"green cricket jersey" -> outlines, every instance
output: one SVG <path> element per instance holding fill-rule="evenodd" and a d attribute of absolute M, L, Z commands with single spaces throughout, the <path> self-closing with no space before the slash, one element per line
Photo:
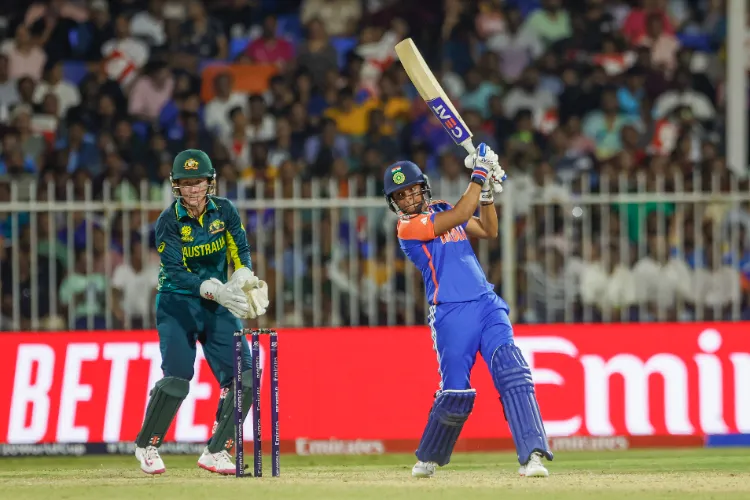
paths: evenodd
<path fill-rule="evenodd" d="M 200 285 L 204 281 L 214 277 L 226 283 L 229 263 L 233 264 L 235 270 L 244 267 L 251 268 L 250 252 L 245 231 L 236 208 L 228 199 L 210 195 L 205 212 L 198 218 L 192 217 L 184 206 L 177 200 L 161 213 L 156 223 L 156 244 L 161 260 L 157 291 L 200 296 Z"/>

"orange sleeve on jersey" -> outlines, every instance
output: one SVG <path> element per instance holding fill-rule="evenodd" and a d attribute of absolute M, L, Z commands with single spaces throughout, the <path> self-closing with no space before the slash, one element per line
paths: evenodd
<path fill-rule="evenodd" d="M 429 241 L 435 239 L 434 226 L 430 214 L 424 214 L 405 220 L 399 220 L 397 233 L 399 238 L 403 240 L 408 240 Z"/>

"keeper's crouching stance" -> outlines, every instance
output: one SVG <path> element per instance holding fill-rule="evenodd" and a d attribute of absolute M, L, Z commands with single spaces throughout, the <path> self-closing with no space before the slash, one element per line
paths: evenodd
<path fill-rule="evenodd" d="M 514 344 L 507 304 L 493 292 L 493 286 L 487 280 L 467 237 L 497 238 L 498 222 L 493 200 L 493 183 L 500 183 L 505 174 L 497 162 L 497 155 L 482 143 L 476 153 L 466 158 L 465 165 L 473 170 L 470 185 L 455 207 L 443 201 L 432 201 L 428 179 L 413 162 L 397 162 L 386 170 L 384 181 L 386 199 L 390 208 L 399 215 L 398 236 L 401 248 L 407 256 L 422 272 L 429 303 L 429 323 L 438 360 L 441 379 L 416 455 L 418 460 L 412 471 L 413 477 L 431 477 L 438 466 L 448 464 L 459 435 L 473 408 L 476 392 L 470 386 L 470 375 L 477 353 L 481 354 L 490 371 L 515 443 L 522 476 L 549 476 L 541 458 L 553 459 L 536 399 L 530 370 L 521 352 Z M 473 216 L 481 200 L 478 218 Z"/>
<path fill-rule="evenodd" d="M 196 343 L 201 342 L 206 360 L 222 389 L 212 436 L 198 462 L 199 467 L 222 474 L 234 474 L 235 466 L 229 451 L 232 447 L 234 434 L 233 401 L 230 389 L 233 379 L 233 333 L 243 327 L 239 319 L 258 317 L 265 313 L 269 303 L 267 285 L 252 273 L 247 238 L 236 208 L 229 200 L 215 196 L 215 172 L 207 155 L 200 150 L 186 150 L 177 155 L 172 166 L 171 181 L 176 201 L 161 214 L 156 224 L 156 242 L 161 261 L 156 308 L 156 322 L 162 358 L 163 378 L 157 382 L 151 391 L 143 424 L 136 441 L 135 455 L 143 471 L 149 474 L 160 474 L 166 470 L 158 449 L 181 404 L 188 393 L 196 355 Z M 247 341 L 243 339 L 243 408 L 245 416 L 252 404 L 251 356 Z M 231 279 L 227 281 L 229 261 L 235 267 Z"/>

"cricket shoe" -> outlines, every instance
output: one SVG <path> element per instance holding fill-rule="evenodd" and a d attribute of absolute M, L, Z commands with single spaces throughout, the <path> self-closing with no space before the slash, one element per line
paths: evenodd
<path fill-rule="evenodd" d="M 524 465 L 521 466 L 518 471 L 521 476 L 526 477 L 549 477 L 549 472 L 542 463 L 542 454 L 538 452 L 533 452 L 530 457 L 529 461 Z"/>
<path fill-rule="evenodd" d="M 157 474 L 161 474 L 165 472 L 165 465 L 159 454 L 158 449 L 153 446 L 147 446 L 146 448 L 136 447 L 135 454 L 136 458 L 139 460 L 141 469 L 145 473 L 153 475 Z"/>
<path fill-rule="evenodd" d="M 235 464 L 230 454 L 225 450 L 215 453 L 210 453 L 206 447 L 197 462 L 198 466 L 208 471 L 224 475 L 228 475 L 235 474 L 236 468 Z"/>
<path fill-rule="evenodd" d="M 437 463 L 433 462 L 426 462 L 418 461 L 414 466 L 412 470 L 412 476 L 416 478 L 428 478 L 432 477 L 435 473 L 437 467 Z"/>

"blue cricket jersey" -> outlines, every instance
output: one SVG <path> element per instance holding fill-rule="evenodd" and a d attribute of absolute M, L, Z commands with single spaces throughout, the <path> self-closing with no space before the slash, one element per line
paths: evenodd
<path fill-rule="evenodd" d="M 493 285 L 489 283 L 469 241 L 465 230 L 467 223 L 454 228 L 442 235 L 434 235 L 434 217 L 438 212 L 450 210 L 452 206 L 447 202 L 440 200 L 432 202 L 426 212 L 398 221 L 397 232 L 400 246 L 408 258 L 415 264 L 422 274 L 429 304 L 434 305 L 445 303 L 464 302 L 476 300 L 494 289 Z"/>

